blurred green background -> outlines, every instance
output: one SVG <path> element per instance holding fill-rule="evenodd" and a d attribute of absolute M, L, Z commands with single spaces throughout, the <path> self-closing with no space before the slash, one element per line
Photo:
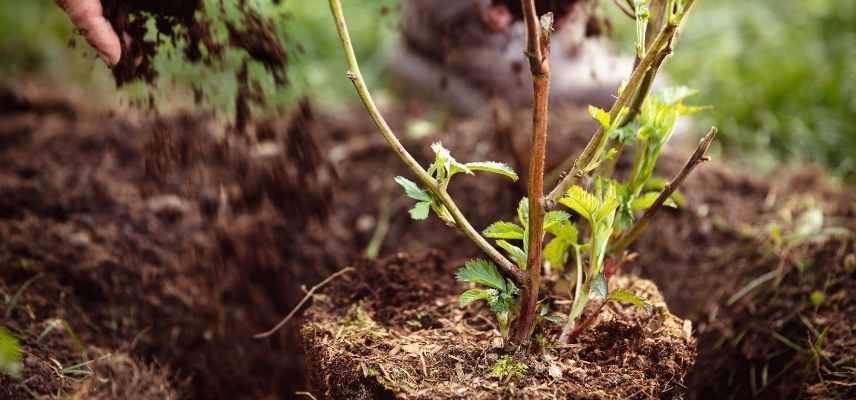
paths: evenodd
<path fill-rule="evenodd" d="M 856 0 L 709 0 L 700 2 L 666 70 L 676 82 L 701 90 L 697 102 L 714 108 L 698 117 L 703 125 L 714 124 L 721 128 L 723 149 L 729 155 L 767 173 L 785 164 L 815 162 L 853 183 L 856 178 Z M 63 84 L 68 90 L 95 91 L 106 105 L 117 98 L 107 71 L 78 37 L 73 48 L 69 46 L 73 28 L 52 0 L 0 1 L 0 75 L 7 79 L 35 78 Z M 267 88 L 275 106 L 287 106 L 297 98 L 308 95 L 326 107 L 343 108 L 356 100 L 346 79 L 342 79 L 343 63 L 325 1 L 283 1 L 276 7 L 267 0 L 248 0 L 269 15 L 287 14 L 289 18 L 279 18 L 278 33 L 292 54 L 289 74 L 292 85 L 286 90 Z M 395 0 L 349 0 L 344 4 L 368 81 L 375 87 L 383 87 L 385 55 L 397 40 Z M 187 86 L 173 82 L 193 82 L 211 93 L 210 104 L 228 116 L 231 96 L 236 88 L 232 75 L 238 63 L 236 55 L 230 55 L 224 64 L 210 68 L 193 67 L 177 62 L 166 54 L 158 60 L 164 73 L 155 91 L 136 84 L 122 90 L 120 99 L 134 99 L 151 93 L 179 104 Z M 631 54 L 632 21 L 611 11 L 615 44 Z M 602 0 L 602 9 L 613 9 L 610 1 Z"/>

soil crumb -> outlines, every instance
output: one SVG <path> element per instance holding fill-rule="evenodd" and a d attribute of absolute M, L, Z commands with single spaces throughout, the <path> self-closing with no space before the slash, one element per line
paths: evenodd
<path fill-rule="evenodd" d="M 544 329 L 544 347 L 530 354 L 506 355 L 490 311 L 483 307 L 459 308 L 457 294 L 467 289 L 453 281 L 453 265 L 434 253 L 416 257 L 398 254 L 375 262 L 365 261 L 355 264 L 355 271 L 341 277 L 315 298 L 314 304 L 307 312 L 302 334 L 306 349 L 313 394 L 319 398 L 340 399 L 366 399 L 387 398 L 420 399 L 469 398 L 478 399 L 513 398 L 554 398 L 557 392 L 568 398 L 604 399 L 625 398 L 682 398 L 686 392 L 683 379 L 695 361 L 696 344 L 686 323 L 670 314 L 653 282 L 630 277 L 619 277 L 613 280 L 614 285 L 646 298 L 653 306 L 651 310 L 609 305 L 594 326 L 584 333 L 576 344 L 556 345 L 559 326 Z"/>

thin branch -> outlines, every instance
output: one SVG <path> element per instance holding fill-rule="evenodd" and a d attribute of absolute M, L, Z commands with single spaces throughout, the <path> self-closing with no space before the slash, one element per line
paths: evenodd
<path fill-rule="evenodd" d="M 315 292 L 333 280 L 346 273 L 354 271 L 353 267 L 347 267 L 332 274 L 322 281 L 311 288 L 297 305 L 293 308 L 291 312 L 271 329 L 268 331 L 254 335 L 253 338 L 258 339 L 263 339 L 271 336 L 284 326 L 303 306 L 309 299 L 311 299 Z"/>
<path fill-rule="evenodd" d="M 475 230 L 446 191 L 438 183 L 410 154 L 399 141 L 378 109 L 363 79 L 348 30 L 340 0 L 329 0 L 330 9 L 335 20 L 338 34 L 345 54 L 348 67 L 347 76 L 352 82 L 360 98 L 371 118 L 388 144 L 396 154 L 425 187 L 437 197 L 450 212 L 458 228 L 498 265 L 501 270 L 518 284 L 522 284 L 525 280 L 525 274 L 498 251 L 483 237 Z"/>
<path fill-rule="evenodd" d="M 686 0 L 685 9 L 680 18 L 674 21 L 668 21 L 652 42 L 650 48 L 634 69 L 628 81 L 610 110 L 610 115 L 613 120 L 618 117 L 624 108 L 628 107 L 645 80 L 648 72 L 657 62 L 663 58 L 662 51 L 671 51 L 671 44 L 684 19 L 694 4 L 696 0 Z M 581 178 L 587 174 L 586 170 L 601 154 L 606 146 L 608 139 L 606 132 L 603 127 L 599 127 L 581 154 L 574 161 L 569 173 L 565 175 L 547 197 L 546 201 L 549 208 L 553 208 L 561 196 L 572 186 L 578 183 Z M 653 81 L 653 77 L 647 78 Z"/>
<path fill-rule="evenodd" d="M 528 220 L 528 253 L 527 262 L 529 275 L 522 294 L 521 303 L 523 308 L 514 335 L 515 342 L 520 345 L 529 341 L 534 325 L 537 311 L 542 269 L 544 202 L 544 170 L 549 117 L 550 72 L 549 57 L 549 42 L 552 29 L 552 14 L 547 14 L 539 21 L 536 11 L 534 0 L 521 0 L 527 31 L 527 54 L 529 58 L 533 84 L 534 101 L 532 134 L 528 176 L 529 215 Z"/>
<path fill-rule="evenodd" d="M 647 209 L 643 215 L 637 222 L 610 247 L 609 252 L 613 254 L 624 251 L 628 246 L 634 242 L 647 227 L 653 218 L 666 202 L 694 169 L 702 163 L 709 160 L 707 153 L 717 133 L 717 129 L 713 126 L 706 135 L 701 140 L 696 150 L 675 177 L 669 182 L 651 207 Z"/>
<path fill-rule="evenodd" d="M 626 15 L 630 18 L 634 20 L 636 19 L 635 13 L 631 12 L 630 10 L 626 8 L 626 6 L 622 4 L 619 0 L 612 0 L 615 6 Z"/>

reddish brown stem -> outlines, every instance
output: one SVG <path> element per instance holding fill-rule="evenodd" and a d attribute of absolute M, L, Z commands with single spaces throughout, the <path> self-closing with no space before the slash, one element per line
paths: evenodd
<path fill-rule="evenodd" d="M 544 171 L 549 110 L 550 70 L 548 57 L 549 53 L 549 36 L 551 27 L 542 27 L 535 13 L 535 6 L 533 0 L 522 0 L 527 29 L 527 49 L 533 80 L 534 101 L 533 116 L 533 126 L 528 174 L 529 219 L 528 224 L 528 274 L 521 299 L 521 311 L 513 338 L 514 343 L 521 345 L 529 342 L 535 322 L 541 278 L 544 206 Z"/>
<path fill-rule="evenodd" d="M 580 334 L 583 332 L 595 321 L 602 311 L 608 300 L 602 300 L 600 304 L 596 310 L 587 318 L 581 323 L 577 325 L 571 333 L 567 336 L 566 343 L 575 343 Z"/>

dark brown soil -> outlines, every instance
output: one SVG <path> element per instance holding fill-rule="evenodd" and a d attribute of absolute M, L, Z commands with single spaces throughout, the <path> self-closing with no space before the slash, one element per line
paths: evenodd
<path fill-rule="evenodd" d="M 5 117 L 0 128 L 0 202 L 0 285 L 8 290 L 2 300 L 0 325 L 22 328 L 17 331 L 28 344 L 49 319 L 66 320 L 85 345 L 126 352 L 149 363 L 169 366 L 181 380 L 189 378 L 188 392 L 195 398 L 287 396 L 302 387 L 302 371 L 294 339 L 284 334 L 261 342 L 250 337 L 270 327 L 300 299 L 299 286 L 345 262 L 347 248 L 336 248 L 320 225 L 331 178 L 314 149 L 311 111 L 304 109 L 288 121 L 272 122 L 259 131 L 267 147 L 241 141 L 217 142 L 212 134 L 210 118 L 182 116 L 166 120 L 119 118 L 85 112 L 66 102 L 76 116 L 75 120 L 44 109 L 37 94 L 16 92 L 27 106 Z M 10 298 L 35 276 L 34 280 L 8 319 L 4 316 Z M 145 157 L 152 147 L 160 149 L 165 146 L 173 150 L 159 163 Z M 313 204 L 314 214 L 295 209 L 295 205 Z M 293 187 L 308 176 L 313 180 L 296 192 Z M 54 393 L 47 387 L 37 394 Z"/>
<path fill-rule="evenodd" d="M 434 220 L 414 225 L 405 212 L 409 205 L 388 177 L 406 174 L 363 115 L 319 115 L 308 103 L 287 118 L 248 125 L 244 135 L 228 135 L 206 115 L 178 115 L 166 118 L 104 115 L 51 92 L 6 88 L 0 91 L 0 287 L 0 325 L 13 326 L 29 347 L 48 321 L 59 317 L 70 324 L 86 347 L 129 356 L 193 398 L 288 397 L 305 388 L 296 320 L 272 338 L 260 342 L 250 337 L 271 327 L 301 299 L 300 285 L 311 285 L 357 258 L 376 237 L 381 255 L 404 251 L 420 255 L 433 247 L 446 253 L 432 256 L 444 271 L 479 253 L 463 237 Z M 688 386 L 691 396 L 703 398 L 745 398 L 767 373 L 767 387 L 757 393 L 768 398 L 810 395 L 816 398 L 852 398 L 852 333 L 853 297 L 839 295 L 852 289 L 853 240 L 836 238 L 792 246 L 785 255 L 762 234 L 767 223 L 776 222 L 789 231 L 811 203 L 801 200 L 813 196 L 825 211 L 825 227 L 853 226 L 852 197 L 814 173 L 787 174 L 767 180 L 739 175 L 713 163 L 700 167 L 683 188 L 689 207 L 664 213 L 638 246 L 640 260 L 624 268 L 655 280 L 675 314 L 691 320 L 699 335 L 699 361 Z M 479 117 L 440 125 L 436 136 L 405 141 L 423 164 L 433 158 L 428 145 L 439 138 L 462 161 L 491 159 L 507 162 L 524 172 L 529 115 L 495 104 Z M 460 177 L 450 188 L 477 229 L 512 214 L 523 188 L 506 180 Z M 560 110 L 552 121 L 550 164 L 581 149 L 592 123 L 585 113 Z M 807 353 L 794 351 L 770 335 L 771 330 L 803 348 L 828 326 L 827 343 L 820 367 L 804 370 Z M 748 282 L 781 267 L 779 286 L 763 285 L 729 306 L 726 301 Z M 42 342 L 63 364 L 74 360 L 69 343 Z M 664 157 L 663 176 L 675 171 L 689 151 L 681 150 Z M 402 131 L 403 115 L 420 116 L 419 105 L 390 111 L 395 128 Z M 37 275 L 12 313 L 11 320 L 4 318 L 11 296 Z M 460 288 L 438 281 L 422 283 L 451 296 Z M 825 302 L 815 310 L 806 297 L 817 289 L 825 293 Z M 399 323 L 404 317 L 382 313 L 378 323 Z M 794 260 L 814 260 L 814 267 L 800 273 Z M 428 327 L 438 318 L 418 319 Z"/>
<path fill-rule="evenodd" d="M 501 341 L 488 309 L 461 309 L 457 304 L 457 294 L 466 289 L 451 278 L 456 265 L 430 252 L 427 256 L 413 257 L 399 254 L 374 262 L 357 262 L 354 272 L 342 276 L 315 298 L 315 304 L 307 313 L 302 332 L 306 347 L 313 394 L 319 398 L 340 399 L 363 399 L 386 398 L 419 399 L 467 398 L 480 399 L 509 398 L 554 398 L 558 392 L 565 398 L 605 399 L 624 398 L 682 398 L 686 391 L 683 380 L 695 357 L 695 341 L 683 322 L 669 314 L 653 283 L 635 278 L 617 278 L 613 283 L 648 299 L 659 310 L 651 313 L 633 308 L 607 308 L 600 321 L 582 335 L 577 344 L 555 346 L 558 327 L 544 331 L 546 346 L 536 352 L 512 356 L 503 354 Z M 512 357 L 515 364 L 527 370 L 519 376 L 499 378 L 490 375 L 503 357 Z"/>
<path fill-rule="evenodd" d="M 853 328 L 856 303 L 849 294 L 853 289 L 856 219 L 853 196 L 832 185 L 818 170 L 808 169 L 772 181 L 736 175 L 716 165 L 706 165 L 683 188 L 691 208 L 676 219 L 674 215 L 659 215 L 651 230 L 635 247 L 640 251 L 639 272 L 657 282 L 674 312 L 695 322 L 699 336 L 699 361 L 689 383 L 695 398 L 712 399 L 752 397 L 774 399 L 800 396 L 815 398 L 853 398 L 856 379 L 856 350 Z M 770 231 L 771 223 L 781 227 L 784 237 L 800 229 L 801 222 L 812 209 L 824 210 L 823 230 L 803 242 L 777 243 Z M 736 297 L 739 291 L 765 275 L 771 278 L 743 296 Z M 810 297 L 817 290 L 826 299 L 817 307 L 810 302 Z M 811 348 L 825 342 L 816 352 Z M 825 339 L 817 339 L 825 331 Z"/>

